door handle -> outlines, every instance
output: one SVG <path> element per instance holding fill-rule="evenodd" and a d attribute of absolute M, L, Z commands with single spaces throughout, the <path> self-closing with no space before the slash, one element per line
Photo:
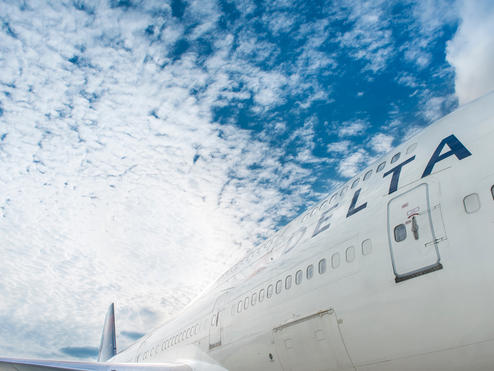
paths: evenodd
<path fill-rule="evenodd" d="M 419 238 L 419 229 L 418 224 L 416 220 L 416 216 L 413 216 L 412 219 L 412 225 L 411 229 L 413 233 L 415 240 L 418 240 Z"/>

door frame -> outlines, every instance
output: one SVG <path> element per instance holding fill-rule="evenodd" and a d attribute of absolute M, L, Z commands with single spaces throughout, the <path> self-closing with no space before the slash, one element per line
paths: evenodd
<path fill-rule="evenodd" d="M 432 213 L 433 209 L 430 198 L 430 186 L 428 182 L 423 182 L 408 190 L 390 199 L 387 204 L 387 225 L 389 246 L 393 271 L 395 275 L 395 282 L 397 283 L 421 276 L 428 273 L 443 269 L 438 244 L 444 238 L 438 238 L 434 225 Z M 425 200 L 427 207 L 427 216 L 431 233 L 433 240 L 424 244 L 429 245 L 433 244 L 436 253 L 437 259 L 435 263 L 404 273 L 398 273 L 397 270 L 395 260 L 395 255 L 393 251 L 394 233 L 390 215 L 390 207 L 391 203 L 411 192 L 425 185 Z M 442 223 L 442 215 L 438 214 L 441 220 L 436 222 Z M 439 212 L 440 214 L 440 208 L 438 207 Z"/>
<path fill-rule="evenodd" d="M 213 310 L 210 316 L 209 325 L 209 350 L 216 348 L 222 344 L 222 317 L 225 313 L 225 304 L 229 296 L 231 290 L 227 289 L 220 294 L 216 300 L 214 305 Z"/>

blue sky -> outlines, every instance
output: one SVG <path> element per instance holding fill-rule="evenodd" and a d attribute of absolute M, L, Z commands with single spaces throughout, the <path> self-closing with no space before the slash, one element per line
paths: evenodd
<path fill-rule="evenodd" d="M 0 356 L 93 358 L 107 306 L 115 300 L 119 347 L 124 347 L 184 307 L 252 247 L 391 148 L 450 111 L 494 88 L 494 4 L 487 0 L 473 2 L 432 0 L 416 1 L 154 1 L 0 1 L 0 250 L 4 261 L 0 267 Z"/>

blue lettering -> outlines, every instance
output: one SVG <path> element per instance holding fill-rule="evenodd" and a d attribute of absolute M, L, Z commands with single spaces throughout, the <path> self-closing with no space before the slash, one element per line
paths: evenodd
<path fill-rule="evenodd" d="M 359 195 L 360 195 L 361 189 L 358 189 L 354 194 L 348 211 L 346 216 L 347 218 L 362 210 L 367 207 L 367 202 L 364 203 L 357 207 L 355 207 L 357 203 Z"/>
<path fill-rule="evenodd" d="M 297 246 L 297 245 L 300 241 L 304 235 L 307 229 L 305 226 L 304 226 L 292 234 L 287 243 L 287 247 L 283 254 L 287 253 Z M 299 234 L 298 238 L 297 234 Z"/>
<path fill-rule="evenodd" d="M 436 149 L 429 161 L 423 173 L 421 179 L 431 174 L 434 167 L 436 163 L 445 159 L 452 155 L 456 156 L 459 161 L 467 157 L 471 156 L 471 154 L 468 150 L 454 135 L 450 135 L 442 140 Z M 442 150 L 446 144 L 449 146 L 450 150 L 445 153 L 441 155 Z"/>
<path fill-rule="evenodd" d="M 331 219 L 332 215 L 326 215 L 331 212 L 337 207 L 338 207 L 338 203 L 323 213 L 322 214 L 315 229 L 313 233 L 312 238 L 319 234 L 320 233 L 326 230 L 330 227 L 330 223 L 328 223 L 324 225 L 323 224 Z"/>
<path fill-rule="evenodd" d="M 398 184 L 401 171 L 402 167 L 415 159 L 415 156 L 412 157 L 399 164 L 395 167 L 383 174 L 383 178 L 390 174 L 393 174 L 391 180 L 388 194 L 390 194 L 394 192 L 398 189 Z"/>

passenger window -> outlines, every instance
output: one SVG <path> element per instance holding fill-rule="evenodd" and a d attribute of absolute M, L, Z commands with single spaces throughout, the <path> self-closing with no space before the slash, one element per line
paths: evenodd
<path fill-rule="evenodd" d="M 257 299 L 257 293 L 253 293 L 251 297 L 251 304 L 253 307 L 256 303 Z"/>
<path fill-rule="evenodd" d="M 394 237 L 396 242 L 400 242 L 406 239 L 407 236 L 406 227 L 404 224 L 398 224 L 394 229 Z"/>
<path fill-rule="evenodd" d="M 239 314 L 242 310 L 242 303 L 243 305 L 242 301 L 239 301 L 237 307 L 237 311 Z"/>
<path fill-rule="evenodd" d="M 267 288 L 267 298 L 271 298 L 273 293 L 273 285 L 270 284 Z"/>
<path fill-rule="evenodd" d="M 261 289 L 259 293 L 259 302 L 262 302 L 264 300 L 265 290 L 263 289 Z"/>
<path fill-rule="evenodd" d="M 376 170 L 376 173 L 382 171 L 384 168 L 386 163 L 385 161 L 380 164 L 378 166 Z"/>
<path fill-rule="evenodd" d="M 369 170 L 364 176 L 363 180 L 365 181 L 371 177 L 373 170 Z"/>
<path fill-rule="evenodd" d="M 319 274 L 322 274 L 326 272 L 326 259 L 324 258 L 320 260 L 318 266 L 318 270 Z"/>
<path fill-rule="evenodd" d="M 285 289 L 287 290 L 291 288 L 292 282 L 292 276 L 290 275 L 288 275 L 285 280 Z"/>
<path fill-rule="evenodd" d="M 367 239 L 362 242 L 362 255 L 369 255 L 372 251 L 372 243 L 370 239 Z"/>
<path fill-rule="evenodd" d="M 249 303 L 249 297 L 245 297 L 244 302 L 244 309 L 247 310 Z"/>
<path fill-rule="evenodd" d="M 325 199 L 319 208 L 319 210 L 321 210 L 326 207 L 327 207 L 329 203 L 327 198 L 326 201 Z"/>
<path fill-rule="evenodd" d="M 491 188 L 491 194 L 494 200 L 494 184 Z"/>
<path fill-rule="evenodd" d="M 357 178 L 352 184 L 351 187 L 352 189 L 356 187 L 359 183 L 359 180 L 361 179 Z"/>
<path fill-rule="evenodd" d="M 337 195 L 338 194 L 334 194 L 331 198 L 330 200 L 330 204 L 332 204 L 335 199 L 336 199 Z"/>
<path fill-rule="evenodd" d="M 400 157 L 401 153 L 399 152 L 395 154 L 392 158 L 390 162 L 391 164 L 397 161 Z"/>
<path fill-rule="evenodd" d="M 409 154 L 415 150 L 417 146 L 417 143 L 414 143 L 410 145 L 407 149 L 406 153 Z"/>
<path fill-rule="evenodd" d="M 347 186 L 343 187 L 343 188 L 340 193 L 340 197 L 342 197 L 344 195 L 348 188 L 348 186 Z"/>
<path fill-rule="evenodd" d="M 340 263 L 340 255 L 339 253 L 335 253 L 334 255 L 333 253 L 331 260 L 332 268 L 336 268 L 339 267 Z"/>
<path fill-rule="evenodd" d="M 353 246 L 346 248 L 346 261 L 349 262 L 349 263 L 354 261 L 355 257 L 355 248 Z"/>
<path fill-rule="evenodd" d="M 477 212 L 480 208 L 480 199 L 478 194 L 476 192 L 465 197 L 463 201 L 464 205 L 465 211 L 469 214 Z"/>
<path fill-rule="evenodd" d="M 276 287 L 275 288 L 276 294 L 279 294 L 281 292 L 282 286 L 282 280 L 278 280 L 276 283 Z"/>
<path fill-rule="evenodd" d="M 309 281 L 313 276 L 313 274 L 314 268 L 312 264 L 308 266 L 306 272 L 306 277 Z"/>
<path fill-rule="evenodd" d="M 295 277 L 295 281 L 296 285 L 299 285 L 302 281 L 303 276 L 303 272 L 300 270 L 299 269 L 296 273 Z"/>

